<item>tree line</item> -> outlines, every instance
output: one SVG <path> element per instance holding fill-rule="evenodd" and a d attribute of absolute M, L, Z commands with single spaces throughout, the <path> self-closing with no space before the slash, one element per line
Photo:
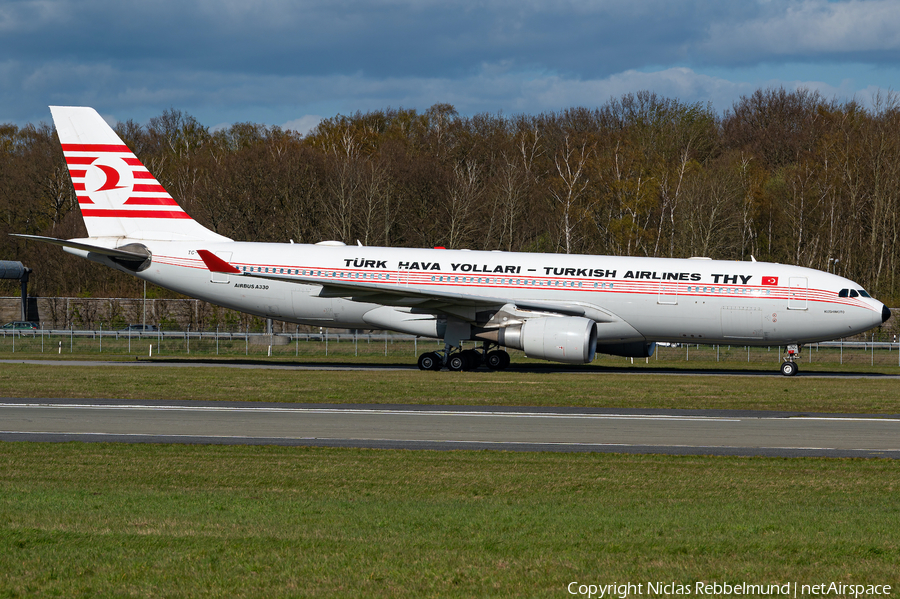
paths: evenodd
<path fill-rule="evenodd" d="M 858 281 L 873 294 L 895 306 L 900 296 L 898 218 L 900 207 L 900 105 L 892 93 L 875 97 L 870 105 L 824 98 L 815 91 L 769 88 L 743 97 L 720 116 L 709 104 L 684 102 L 647 92 L 624 95 L 595 108 L 581 107 L 535 115 L 481 114 L 461 117 L 452 105 L 438 104 L 426 110 L 388 109 L 328 118 L 307 134 L 245 122 L 214 132 L 184 112 L 170 108 L 144 126 L 129 120 L 115 130 L 188 213 L 211 230 L 239 240 L 311 243 L 327 239 L 369 245 L 677 257 L 706 256 L 717 259 L 773 261 L 829 270 Z M 20 260 L 33 268 L 33 295 L 132 296 L 143 292 L 135 279 L 61 253 L 57 248 L 11 238 L 5 233 L 27 233 L 67 238 L 86 235 L 54 128 L 44 125 L 0 125 L 0 259 Z M 5 283 L 6 294 L 15 295 L 18 287 Z"/>

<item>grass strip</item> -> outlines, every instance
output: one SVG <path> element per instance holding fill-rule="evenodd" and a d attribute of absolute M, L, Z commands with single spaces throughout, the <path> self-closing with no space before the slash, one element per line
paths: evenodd
<path fill-rule="evenodd" d="M 741 409 L 810 412 L 900 414 L 900 387 L 894 379 L 829 378 L 766 376 L 707 376 L 605 373 L 601 370 L 558 372 L 493 372 L 347 371 L 244 369 L 205 367 L 167 367 L 5 364 L 0 372 L 0 397 L 214 400 L 319 403 L 365 403 L 441 405 L 494 405 L 680 409 Z"/>
<path fill-rule="evenodd" d="M 0 456 L 0 597 L 192 596 L 217 597 L 331 596 L 392 597 L 567 596 L 566 587 L 572 580 L 590 584 L 712 581 L 755 584 L 835 581 L 900 585 L 900 543 L 895 531 L 900 514 L 898 463 L 884 460 L 785 459 L 492 452 L 439 452 L 228 446 L 1 443 Z"/>
<path fill-rule="evenodd" d="M 155 359 L 240 359 L 319 363 L 334 362 L 348 364 L 396 364 L 413 365 L 421 353 L 443 348 L 443 343 L 422 339 L 417 342 L 391 339 L 379 340 L 363 335 L 356 339 L 317 341 L 298 340 L 282 345 L 266 345 L 268 337 L 258 337 L 253 344 L 240 340 L 224 340 L 149 336 L 129 338 L 115 332 L 102 337 L 71 337 L 64 335 L 0 335 L 0 359 L 77 359 L 114 360 Z M 677 347 L 659 346 L 649 360 L 617 357 L 599 353 L 589 367 L 643 369 L 647 368 L 749 370 L 760 372 L 777 372 L 784 347 L 775 346 L 750 347 L 735 345 L 710 346 L 689 344 Z M 803 348 L 799 363 L 804 372 L 861 372 L 895 374 L 900 372 L 900 355 L 895 347 L 851 345 L 842 348 L 812 344 Z M 527 358 L 522 351 L 509 350 L 514 364 L 555 368 L 559 365 Z"/>

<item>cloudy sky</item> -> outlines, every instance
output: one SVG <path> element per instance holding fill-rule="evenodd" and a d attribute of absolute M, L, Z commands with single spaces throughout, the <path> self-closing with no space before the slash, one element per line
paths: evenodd
<path fill-rule="evenodd" d="M 50 122 L 48 105 L 91 105 L 111 121 L 133 119 L 143 124 L 169 107 L 183 110 L 213 129 L 243 120 L 306 131 L 323 117 L 390 107 L 425 109 L 436 103 L 452 103 L 464 116 L 484 112 L 509 114 L 553 111 L 575 106 L 596 106 L 625 93 L 648 90 L 689 102 L 711 102 L 719 113 L 760 87 L 812 88 L 827 96 L 869 103 L 877 91 L 900 90 L 900 1 L 672 0 L 318 0 L 155 0 L 147 3 L 116 0 L 0 0 L 0 123 Z"/>

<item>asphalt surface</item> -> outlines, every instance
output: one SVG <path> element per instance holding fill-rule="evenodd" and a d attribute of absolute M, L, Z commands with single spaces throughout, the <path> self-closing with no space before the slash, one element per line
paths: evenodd
<path fill-rule="evenodd" d="M 811 414 L 717 410 L 634 410 L 497 407 L 276 404 L 237 402 L 215 402 L 0 398 L 0 440 L 218 444 L 255 444 L 445 450 L 456 449 L 488 449 L 518 451 L 653 453 L 684 455 L 718 455 L 900 458 L 900 415 L 886 416 Z"/>

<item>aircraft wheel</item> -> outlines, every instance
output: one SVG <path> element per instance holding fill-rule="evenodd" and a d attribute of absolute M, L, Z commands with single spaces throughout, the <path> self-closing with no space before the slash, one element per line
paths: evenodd
<path fill-rule="evenodd" d="M 504 370 L 509 364 L 510 360 L 507 352 L 500 350 L 495 350 L 487 353 L 485 361 L 489 369 L 494 370 Z"/>
<path fill-rule="evenodd" d="M 784 361 L 781 366 L 781 373 L 785 376 L 794 376 L 799 370 L 798 366 L 795 362 L 789 361 Z"/>
<path fill-rule="evenodd" d="M 427 352 L 420 355 L 418 359 L 418 366 L 420 370 L 439 370 L 441 366 L 441 361 L 439 356 L 432 352 Z"/>
<path fill-rule="evenodd" d="M 460 352 L 465 355 L 468 362 L 468 366 L 463 370 L 473 370 L 479 367 L 483 362 L 483 358 L 482 354 L 475 350 L 471 349 Z"/>
<path fill-rule="evenodd" d="M 470 362 L 464 352 L 458 352 L 450 355 L 448 362 L 448 368 L 452 371 L 458 371 L 467 370 Z"/>

